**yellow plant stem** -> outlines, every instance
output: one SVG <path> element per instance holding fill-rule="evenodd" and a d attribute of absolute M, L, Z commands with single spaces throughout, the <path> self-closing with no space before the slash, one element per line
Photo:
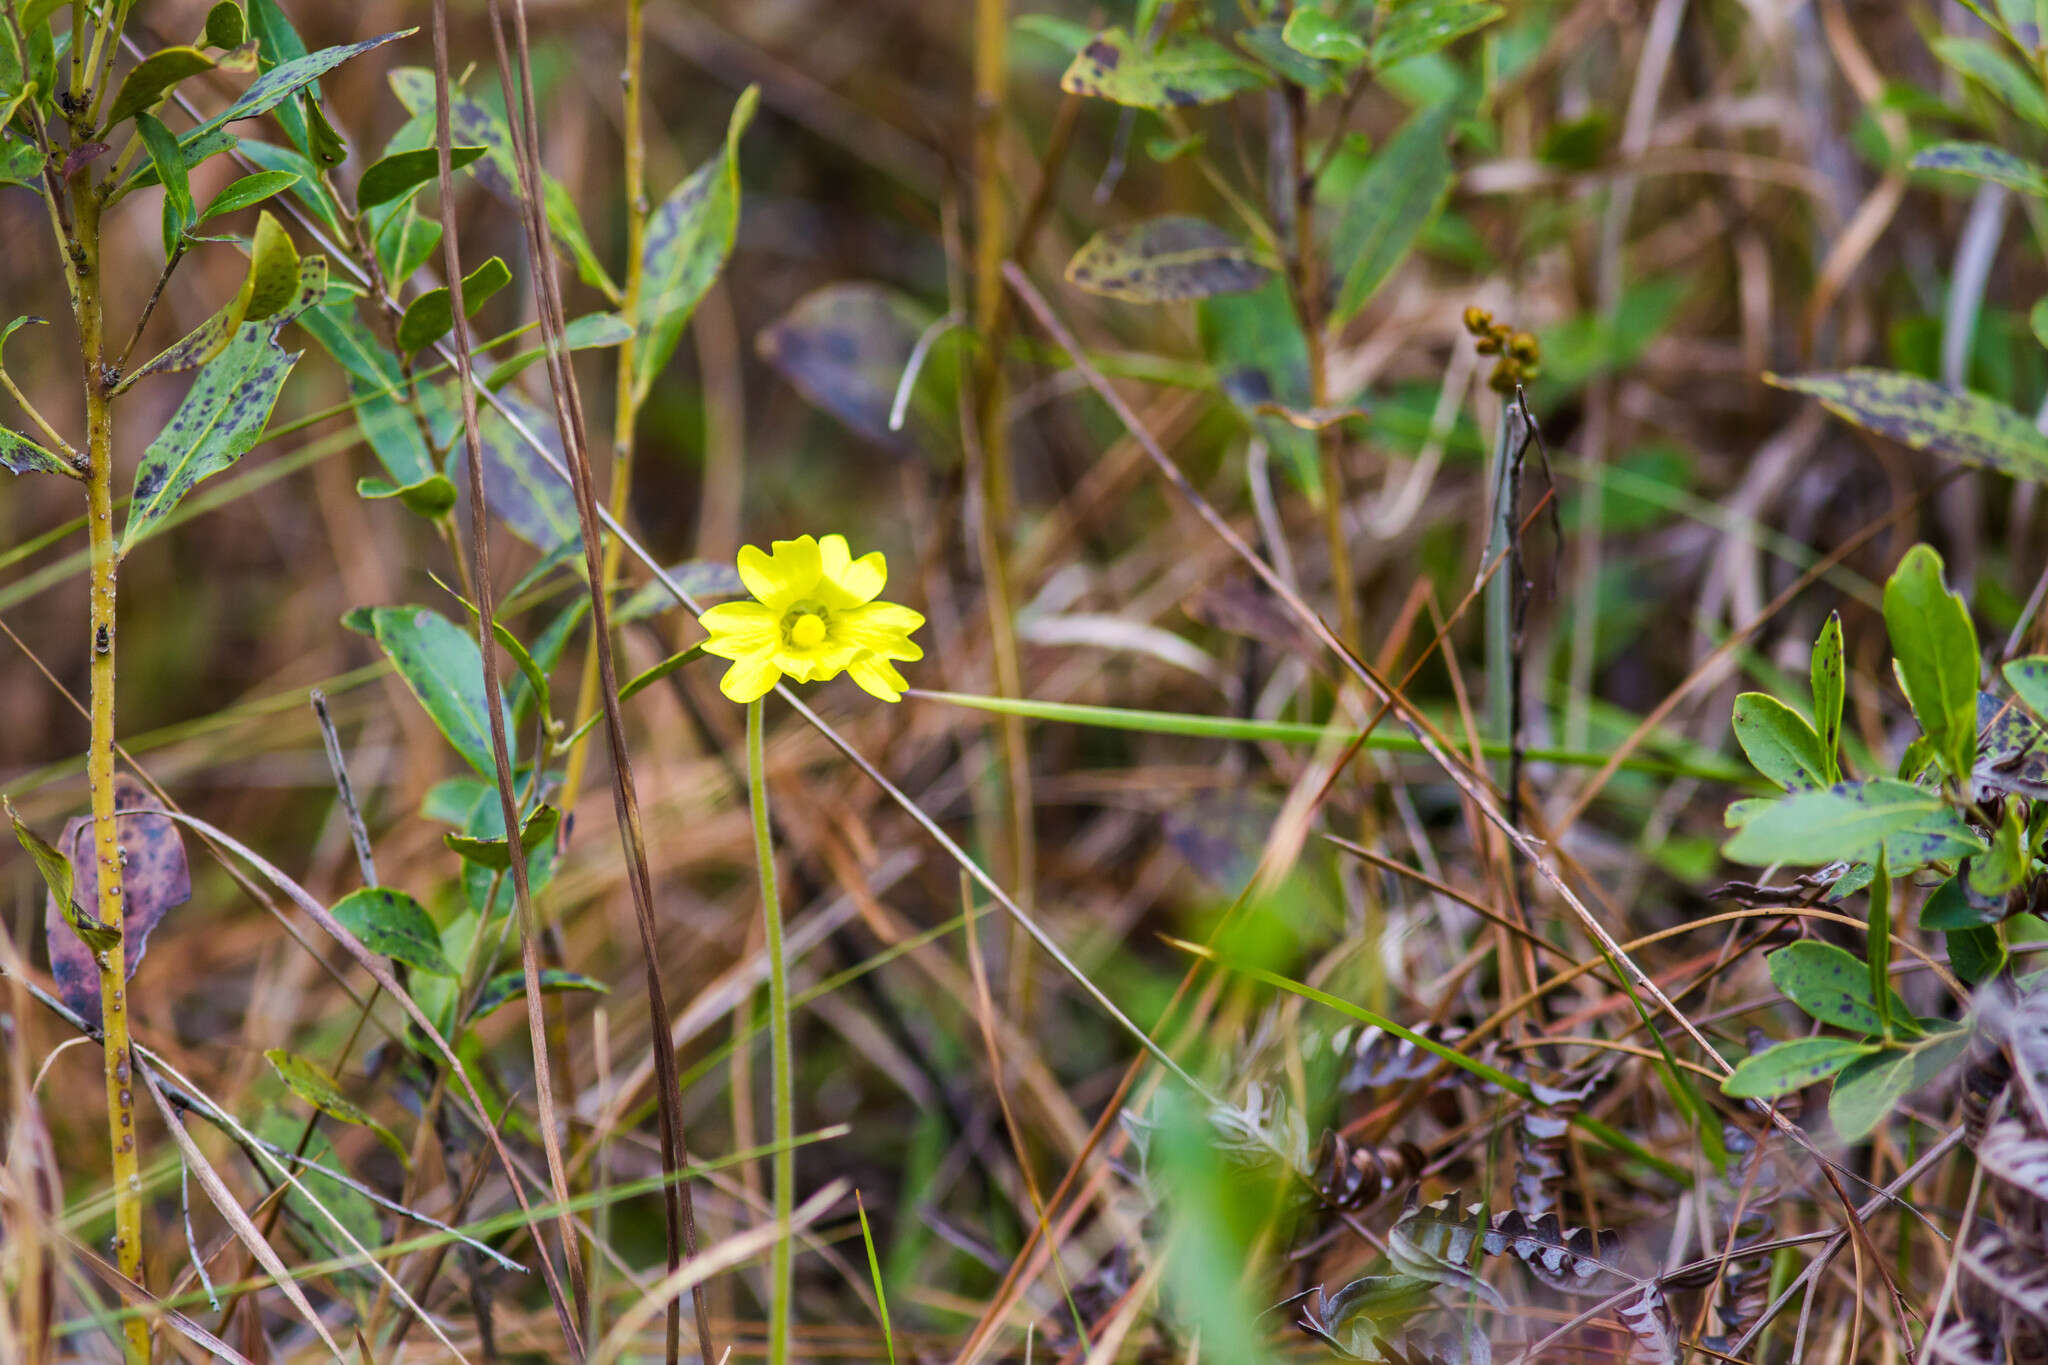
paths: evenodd
<path fill-rule="evenodd" d="M 76 321 L 80 334 L 87 430 L 89 563 L 90 745 L 86 764 L 93 820 L 93 853 L 97 866 L 97 919 L 117 931 L 123 926 L 124 878 L 115 809 L 115 664 L 117 555 L 112 522 L 112 399 L 104 367 L 103 297 L 100 274 L 100 200 L 86 170 L 74 178 L 74 241 L 69 244 Z M 115 1222 L 114 1255 L 121 1272 L 140 1285 L 143 1279 L 141 1195 L 126 998 L 125 944 L 118 938 L 96 957 L 100 983 Z M 123 1325 L 129 1358 L 146 1362 L 149 1352 L 148 1322 L 136 1317 Z"/>
<path fill-rule="evenodd" d="M 793 1248 L 791 1226 L 794 1195 L 793 1065 L 789 1021 L 790 1010 L 783 930 L 775 872 L 764 757 L 763 699 L 747 704 L 747 753 L 750 801 L 763 906 L 766 956 L 768 965 L 772 1103 L 772 1202 L 778 1236 L 772 1251 L 769 1311 L 769 1365 L 785 1365 L 789 1358 Z"/>

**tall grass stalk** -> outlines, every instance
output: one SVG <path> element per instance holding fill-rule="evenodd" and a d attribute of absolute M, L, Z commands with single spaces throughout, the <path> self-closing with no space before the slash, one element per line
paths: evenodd
<path fill-rule="evenodd" d="M 793 1245 L 791 1239 L 794 1181 L 793 1085 L 789 1014 L 789 994 L 783 929 L 776 878 L 764 756 L 764 700 L 758 699 L 747 705 L 747 756 L 751 811 L 763 908 L 769 991 L 772 1104 L 772 1198 L 777 1237 L 772 1250 L 769 1303 L 769 1359 L 772 1365 L 785 1365 L 789 1358 Z"/>

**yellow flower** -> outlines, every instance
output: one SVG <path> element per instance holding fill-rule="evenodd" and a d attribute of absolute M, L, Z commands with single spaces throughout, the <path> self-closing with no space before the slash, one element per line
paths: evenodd
<path fill-rule="evenodd" d="M 897 702 L 908 685 L 891 660 L 920 660 L 923 650 L 908 637 L 925 622 L 921 614 L 903 606 L 874 600 L 886 581 L 886 564 L 880 551 L 854 559 L 842 534 L 773 542 L 771 554 L 749 544 L 739 551 L 736 567 L 754 600 L 723 603 L 703 613 L 699 621 L 711 636 L 704 644 L 705 653 L 734 661 L 719 685 L 730 700 L 746 704 L 766 694 L 783 675 L 797 682 L 827 681 L 844 671 L 862 688 L 884 701 Z"/>

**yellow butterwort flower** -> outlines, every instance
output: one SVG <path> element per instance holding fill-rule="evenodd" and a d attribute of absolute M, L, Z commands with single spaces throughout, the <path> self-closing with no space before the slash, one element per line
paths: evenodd
<path fill-rule="evenodd" d="M 908 637 L 925 622 L 922 614 L 900 605 L 874 600 L 886 581 L 886 563 L 880 551 L 853 560 L 844 535 L 775 541 L 769 554 L 750 544 L 739 551 L 736 567 L 753 600 L 724 603 L 701 614 L 700 622 L 710 635 L 703 647 L 707 654 L 735 661 L 720 681 L 721 692 L 734 702 L 749 703 L 766 694 L 783 675 L 797 682 L 826 681 L 846 671 L 861 688 L 884 701 L 897 702 L 908 684 L 891 661 L 921 659 L 923 650 Z"/>

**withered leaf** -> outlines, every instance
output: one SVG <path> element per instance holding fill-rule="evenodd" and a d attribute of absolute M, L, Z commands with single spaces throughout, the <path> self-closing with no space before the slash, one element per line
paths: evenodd
<path fill-rule="evenodd" d="M 186 852 L 177 823 L 164 815 L 129 813 L 115 816 L 123 863 L 123 927 L 126 977 L 132 978 L 145 953 L 149 935 L 167 912 L 191 898 L 191 881 Z M 100 1019 L 99 977 L 93 954 L 68 925 L 53 894 L 46 897 L 46 933 L 54 979 L 64 1003 L 90 1021 Z M 90 914 L 98 904 L 99 868 L 93 853 L 90 815 L 74 817 L 67 823 L 57 845 L 73 868 L 73 902 Z M 115 781 L 115 805 L 118 812 L 164 811 L 164 805 L 138 782 L 125 775 Z"/>

